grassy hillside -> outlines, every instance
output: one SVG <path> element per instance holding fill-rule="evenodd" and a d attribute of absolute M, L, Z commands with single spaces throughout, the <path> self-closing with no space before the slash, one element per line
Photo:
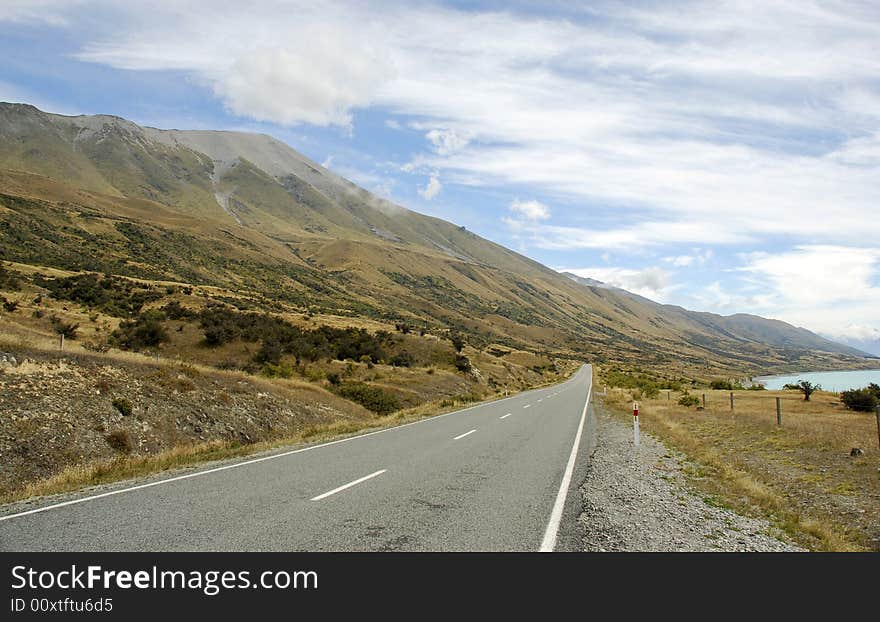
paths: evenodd
<path fill-rule="evenodd" d="M 273 304 L 287 305 L 299 311 L 408 323 L 437 331 L 463 331 L 476 346 L 495 345 L 576 359 L 664 365 L 686 374 L 736 373 L 742 375 L 791 368 L 868 365 L 859 352 L 788 325 L 751 316 L 720 317 L 657 304 L 613 288 L 575 282 L 539 264 L 450 223 L 412 212 L 369 194 L 264 134 L 146 129 L 114 116 L 68 117 L 44 113 L 30 106 L 2 104 L 0 108 L 0 164 L 1 258 L 25 264 L 101 272 L 225 288 L 271 309 Z"/>

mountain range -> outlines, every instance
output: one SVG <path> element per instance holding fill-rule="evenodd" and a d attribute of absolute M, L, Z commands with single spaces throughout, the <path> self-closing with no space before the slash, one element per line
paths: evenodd
<path fill-rule="evenodd" d="M 268 135 L 223 131 L 189 131 L 152 129 L 115 116 L 65 116 L 47 113 L 29 105 L 4 103 L 0 105 L 0 258 L 17 264 L 110 273 L 141 279 L 204 285 L 249 296 L 257 306 L 303 310 L 311 313 L 462 331 L 479 347 L 502 346 L 596 362 L 608 361 L 753 375 L 762 371 L 864 365 L 866 353 L 785 323 L 744 314 L 724 317 L 657 303 L 597 281 L 560 273 L 451 223 L 415 212 L 373 195 Z"/>

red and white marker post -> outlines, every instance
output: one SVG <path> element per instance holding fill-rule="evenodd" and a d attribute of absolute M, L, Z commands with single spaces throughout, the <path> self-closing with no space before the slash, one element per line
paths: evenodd
<path fill-rule="evenodd" d="M 638 447 L 640 443 L 639 418 L 639 407 L 638 402 L 633 401 L 633 420 L 634 446 Z"/>

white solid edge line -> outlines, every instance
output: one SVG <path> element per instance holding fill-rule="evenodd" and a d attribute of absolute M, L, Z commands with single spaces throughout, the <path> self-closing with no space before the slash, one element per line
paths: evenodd
<path fill-rule="evenodd" d="M 512 415 L 512 413 L 508 413 L 502 416 L 498 418 L 500 419 L 504 419 Z"/>
<path fill-rule="evenodd" d="M 334 489 L 310 499 L 312 501 L 318 501 L 323 499 L 373 478 L 386 472 L 388 469 L 383 469 L 338 487 Z"/>
<path fill-rule="evenodd" d="M 459 440 L 477 431 L 476 429 L 473 429 L 469 431 L 453 438 L 453 440 Z"/>
<path fill-rule="evenodd" d="M 563 477 L 540 548 L 538 552 L 553 552 L 555 546 L 569 487 L 572 478 L 587 411 L 590 401 L 592 386 L 592 379 L 572 448 Z"/>
<path fill-rule="evenodd" d="M 404 424 L 315 445 L 305 447 L 200 471 L 195 472 L 147 483 L 71 500 L 8 515 L 0 516 L 0 522 L 16 518 L 117 495 L 122 493 L 131 492 L 178 481 L 197 477 L 291 455 L 359 439 L 410 426 L 438 420 L 445 417 L 466 412 L 474 409 L 520 397 L 537 389 L 510 396 L 494 401 L 476 405 L 460 410 L 433 416 Z"/>

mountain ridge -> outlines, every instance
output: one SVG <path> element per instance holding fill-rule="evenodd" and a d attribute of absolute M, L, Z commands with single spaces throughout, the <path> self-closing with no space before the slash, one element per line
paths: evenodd
<path fill-rule="evenodd" d="M 578 283 L 533 260 L 446 221 L 414 212 L 374 195 L 316 163 L 269 135 L 210 130 L 166 130 L 144 127 L 112 115 L 55 116 L 28 105 L 0 104 L 0 212 L 6 220 L 3 260 L 67 268 L 108 270 L 125 275 L 183 281 L 195 280 L 293 304 L 298 308 L 411 322 L 468 332 L 477 343 L 497 343 L 595 360 L 639 361 L 748 372 L 808 363 L 858 365 L 865 354 L 781 322 L 715 318 L 655 303 L 621 290 Z M 74 260 L 74 250 L 89 249 L 91 263 Z"/>

